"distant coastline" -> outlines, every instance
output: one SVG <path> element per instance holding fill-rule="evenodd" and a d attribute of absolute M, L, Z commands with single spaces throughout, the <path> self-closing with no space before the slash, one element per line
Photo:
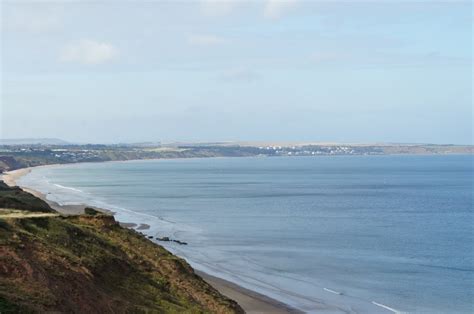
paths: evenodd
<path fill-rule="evenodd" d="M 183 143 L 160 145 L 162 144 L 140 144 L 102 145 L 96 144 L 80 145 L 38 144 L 0 145 L 0 172 L 8 171 L 35 166 L 84 162 L 124 161 L 133 160 L 162 159 L 219 157 L 286 156 L 290 157 L 299 156 L 339 156 L 370 155 L 421 155 L 474 154 L 474 146 L 470 145 L 403 144 L 357 144 L 325 143 L 253 142 L 231 142 L 229 143 L 203 143 L 193 144 Z"/>

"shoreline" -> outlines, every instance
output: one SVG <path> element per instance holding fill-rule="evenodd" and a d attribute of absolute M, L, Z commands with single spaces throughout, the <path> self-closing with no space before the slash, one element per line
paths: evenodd
<path fill-rule="evenodd" d="M 268 313 L 277 314 L 290 313 L 299 314 L 304 312 L 297 309 L 293 308 L 286 304 L 262 294 L 242 287 L 237 284 L 201 271 L 195 270 L 195 273 L 201 277 L 218 291 L 228 297 L 234 300 L 248 313 Z"/>
<path fill-rule="evenodd" d="M 195 270 L 195 273 L 201 277 L 222 294 L 234 300 L 244 309 L 246 313 L 273 313 L 277 314 L 290 313 L 303 313 L 303 312 L 279 301 L 226 280 L 201 271 Z M 64 215 L 78 215 L 84 213 L 84 208 L 89 207 L 104 213 L 114 215 L 114 212 L 103 208 L 99 208 L 85 204 L 75 205 L 61 205 L 53 201 L 47 199 L 47 195 L 38 191 L 28 188 L 20 187 L 25 191 L 30 193 L 46 202 L 55 210 Z M 6 172 L 1 174 L 1 178 L 8 186 L 17 186 L 17 180 L 31 172 L 33 168 L 57 166 L 62 164 L 52 164 L 18 169 Z M 139 224 L 126 222 L 119 222 L 122 227 L 134 229 L 138 231 L 142 231 L 151 227 L 144 222 Z"/>
<path fill-rule="evenodd" d="M 83 214 L 86 207 L 92 208 L 104 213 L 113 215 L 114 212 L 103 208 L 99 208 L 94 206 L 90 206 L 86 204 L 70 205 L 62 205 L 55 202 L 47 199 L 47 195 L 36 190 L 24 187 L 20 187 L 25 191 L 45 201 L 52 208 L 61 214 L 66 215 L 76 215 Z M 2 174 L 2 180 L 8 185 L 12 187 L 17 185 L 17 180 L 26 175 L 30 173 L 33 168 L 44 167 L 56 166 L 57 164 L 52 165 L 47 165 L 17 169 L 12 171 L 7 172 Z"/>

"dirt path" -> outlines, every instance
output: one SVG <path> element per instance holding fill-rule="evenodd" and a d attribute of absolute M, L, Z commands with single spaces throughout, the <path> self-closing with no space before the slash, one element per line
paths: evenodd
<path fill-rule="evenodd" d="M 22 218 L 26 218 L 47 217 L 55 217 L 60 215 L 56 213 L 39 213 L 23 211 L 14 211 L 10 210 L 0 209 L 0 219 L 15 218 L 15 219 Z"/>

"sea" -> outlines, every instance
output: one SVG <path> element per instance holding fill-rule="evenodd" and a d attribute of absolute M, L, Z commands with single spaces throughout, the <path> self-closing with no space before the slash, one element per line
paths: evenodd
<path fill-rule="evenodd" d="M 86 163 L 36 168 L 17 182 L 20 186 L 32 188 L 46 194 L 48 198 L 61 204 L 87 204 L 113 210 L 118 221 L 150 225 L 149 229 L 141 231 L 154 237 L 167 237 L 188 243 L 158 242 L 172 252 L 184 258 L 195 268 L 268 296 L 304 312 L 333 313 L 474 313 L 474 232 L 473 193 L 474 155 L 403 156 L 352 156 L 205 158 L 93 163 Z"/>

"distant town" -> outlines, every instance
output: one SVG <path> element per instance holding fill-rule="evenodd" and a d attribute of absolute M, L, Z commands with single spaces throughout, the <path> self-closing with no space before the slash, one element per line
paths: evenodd
<path fill-rule="evenodd" d="M 27 167 L 51 164 L 61 164 L 83 162 L 92 162 L 149 159 L 172 158 L 238 157 L 261 156 L 269 157 L 278 156 L 329 156 L 362 155 L 420 154 L 474 154 L 474 146 L 470 145 L 401 144 L 348 144 L 326 143 L 238 143 L 179 143 L 163 144 L 158 142 L 154 143 L 120 144 L 109 145 L 95 144 L 71 144 L 58 140 L 45 139 L 41 141 L 0 141 L 0 172 Z"/>

